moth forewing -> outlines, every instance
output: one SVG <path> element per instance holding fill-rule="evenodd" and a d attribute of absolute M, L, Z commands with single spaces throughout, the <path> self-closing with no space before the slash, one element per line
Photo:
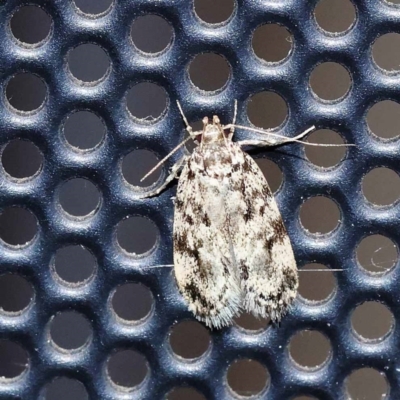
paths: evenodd
<path fill-rule="evenodd" d="M 195 149 L 184 168 L 179 180 L 175 206 L 174 233 L 174 262 L 176 279 L 181 292 L 195 316 L 209 326 L 218 328 L 232 323 L 232 319 L 244 309 L 258 316 L 269 316 L 275 321 L 279 321 L 295 296 L 298 282 L 296 265 L 290 243 L 274 198 L 262 173 L 255 162 L 224 134 L 223 130 L 214 117 L 212 126 L 206 121 L 201 145 Z"/>
<path fill-rule="evenodd" d="M 234 123 L 222 127 L 216 115 L 210 123 L 206 116 L 203 120 L 203 131 L 193 133 L 178 101 L 178 106 L 191 138 L 200 136 L 200 143 L 190 156 L 185 156 L 175 164 L 163 185 L 149 193 L 146 197 L 154 196 L 164 190 L 170 181 L 180 175 L 175 202 L 174 233 L 174 270 L 179 289 L 196 318 L 215 329 L 232 324 L 234 317 L 244 310 L 257 316 L 270 317 L 273 322 L 279 322 L 294 300 L 298 286 L 298 273 L 290 241 L 277 205 L 266 180 L 258 166 L 250 156 L 241 150 L 241 146 L 275 146 L 292 142 L 298 142 L 316 127 L 313 127 L 290 139 L 268 131 L 268 137 L 261 140 L 251 140 L 232 142 L 235 127 L 261 133 L 258 129 L 235 125 L 237 107 L 235 102 Z M 349 145 L 326 145 L 311 143 L 304 144 L 316 146 L 353 146 Z M 181 142 L 162 162 L 181 147 Z"/>

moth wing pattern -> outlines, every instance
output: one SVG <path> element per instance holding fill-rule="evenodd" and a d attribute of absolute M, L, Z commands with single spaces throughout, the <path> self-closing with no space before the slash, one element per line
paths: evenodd
<path fill-rule="evenodd" d="M 254 160 L 233 142 L 233 170 L 231 180 L 232 188 L 227 199 L 227 204 L 230 209 L 230 231 L 240 276 L 241 287 L 244 296 L 243 308 L 254 315 L 260 317 L 269 317 L 274 322 L 279 322 L 284 315 L 296 296 L 298 285 L 298 273 L 292 247 L 276 202 L 267 182 L 262 172 Z"/>
<path fill-rule="evenodd" d="M 175 202 L 174 231 L 174 268 L 176 280 L 180 291 L 188 304 L 189 308 L 199 320 L 204 322 L 208 327 L 219 328 L 231 324 L 234 316 L 238 315 L 242 302 L 242 294 L 240 286 L 239 274 L 232 249 L 232 243 L 229 236 L 225 201 L 224 197 L 228 186 L 222 185 L 219 179 L 209 177 L 203 167 L 203 158 L 196 149 L 182 171 L 178 184 Z"/>

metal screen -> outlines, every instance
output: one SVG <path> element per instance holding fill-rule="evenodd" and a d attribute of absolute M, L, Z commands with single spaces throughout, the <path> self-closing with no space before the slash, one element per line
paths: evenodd
<path fill-rule="evenodd" d="M 381 234 L 399 243 L 399 206 L 377 207 L 367 201 L 362 192 L 362 177 L 374 168 L 386 167 L 399 173 L 399 140 L 383 140 L 370 133 L 365 116 L 372 105 L 383 100 L 400 101 L 399 75 L 379 68 L 372 59 L 371 46 L 380 35 L 400 31 L 400 6 L 381 0 L 353 0 L 356 19 L 343 34 L 331 34 L 319 28 L 313 16 L 317 0 L 237 0 L 232 15 L 224 22 L 216 24 L 203 23 L 195 14 L 192 0 L 115 0 L 109 9 L 95 16 L 87 15 L 69 0 L 9 0 L 0 2 L 0 104 L 0 143 L 3 147 L 18 137 L 34 143 L 43 155 L 43 166 L 30 178 L 14 178 L 3 170 L 0 176 L 0 208 L 2 212 L 13 207 L 27 209 L 37 219 L 37 233 L 18 245 L 0 243 L 0 273 L 19 275 L 32 285 L 34 295 L 29 305 L 18 312 L 3 310 L 0 316 L 0 339 L 24 348 L 29 360 L 19 376 L 0 378 L 0 399 L 37 399 L 45 395 L 46 385 L 62 376 L 82 383 L 89 399 L 164 399 L 174 388 L 191 387 L 208 399 L 247 397 L 284 400 L 306 395 L 319 399 L 348 399 L 346 380 L 356 370 L 373 367 L 387 380 L 387 398 L 400 399 L 399 321 L 399 268 L 373 274 L 360 267 L 355 248 L 368 235 Z M 218 114 L 224 123 L 231 122 L 234 98 L 239 102 L 238 124 L 250 126 L 248 111 L 251 97 L 265 90 L 283 97 L 289 113 L 275 132 L 290 137 L 312 125 L 338 132 L 345 142 L 358 145 L 347 149 L 344 160 L 328 170 L 305 163 L 305 149 L 300 145 L 250 152 L 256 158 L 267 156 L 281 168 L 284 178 L 277 199 L 292 241 L 299 267 L 315 262 L 343 272 L 336 272 L 337 287 L 326 300 L 311 303 L 300 298 L 279 327 L 266 327 L 253 331 L 236 326 L 210 333 L 210 347 L 199 357 L 189 361 L 174 354 L 168 341 L 172 326 L 192 318 L 178 292 L 170 268 L 147 268 L 172 263 L 173 185 L 159 197 L 139 200 L 143 188 L 127 183 L 121 172 L 121 159 L 133 150 L 150 150 L 160 159 L 184 138 L 183 124 L 174 100 L 179 99 L 190 121 L 197 121 L 206 115 Z M 161 16 L 172 26 L 173 39 L 164 51 L 150 55 L 134 47 L 129 36 L 134 19 L 149 14 Z M 94 112 L 103 122 L 106 132 L 103 139 L 90 150 L 77 149 L 65 141 L 62 127 L 68 115 L 77 110 Z M 284 26 L 292 36 L 292 50 L 282 62 L 263 62 L 252 50 L 252 35 L 258 27 L 268 23 Z M 17 10 L 24 5 L 39 6 L 52 18 L 50 34 L 35 46 L 14 39 L 9 23 Z M 191 61 L 200 53 L 213 53 L 223 56 L 230 68 L 230 77 L 220 90 L 211 91 L 199 90 L 190 80 L 188 70 Z M 351 78 L 351 88 L 338 100 L 322 100 L 310 89 L 309 78 L 315 67 L 324 62 L 336 62 L 345 67 Z M 383 303 L 393 315 L 394 324 L 383 337 L 368 340 L 355 333 L 350 317 L 357 306 L 368 301 Z M 332 200 L 341 211 L 338 226 L 327 234 L 312 234 L 300 223 L 300 208 L 306 200 L 319 195 Z M 138 283 L 149 289 L 154 303 L 148 315 L 133 322 L 120 317 L 111 306 L 116 289 L 127 282 Z M 294 361 L 287 348 L 293 336 L 303 330 L 319 331 L 330 344 L 330 355 L 316 368 L 303 368 Z M 104 75 L 94 82 L 87 82 L 66 67 L 70 51 L 85 42 L 101 46 L 111 63 Z M 84 246 L 96 259 L 94 272 L 77 283 L 69 283 L 54 272 L 54 257 L 61 248 L 74 245 Z M 166 107 L 157 118 L 132 118 L 125 102 L 128 91 L 144 81 L 153 83 L 166 92 Z M 100 194 L 99 204 L 86 216 L 73 216 L 64 211 L 58 197 L 72 178 L 83 178 L 91 182 Z M 74 310 L 84 317 L 90 334 L 84 344 L 75 349 L 64 349 L 51 339 L 51 323 L 58 314 Z M 5 96 L 14 75 L 32 73 L 44 82 L 44 103 L 19 112 Z M 138 255 L 118 245 L 118 225 L 128 217 L 141 218 L 158 233 L 155 245 Z M 122 350 L 135 350 L 135 358 L 147 362 L 147 375 L 133 388 L 113 381 L 111 372 L 107 372 L 111 357 Z M 236 392 L 228 384 L 227 372 L 237 360 L 254 360 L 270 379 L 257 393 Z M 169 160 L 155 185 L 161 184 L 178 154 Z M 258 138 L 261 134 L 238 131 L 235 139 Z"/>

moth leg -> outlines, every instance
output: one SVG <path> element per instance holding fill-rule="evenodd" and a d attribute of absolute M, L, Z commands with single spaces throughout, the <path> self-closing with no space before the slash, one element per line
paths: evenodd
<path fill-rule="evenodd" d="M 178 176 L 181 171 L 181 170 L 188 160 L 190 156 L 184 156 L 179 160 L 172 166 L 170 174 L 168 176 L 164 182 L 161 186 L 147 193 L 146 193 L 142 196 L 139 198 L 147 198 L 155 196 L 161 193 L 168 185 L 171 181 L 178 177 Z"/>
<path fill-rule="evenodd" d="M 235 127 L 237 116 L 237 100 L 235 100 L 234 103 L 234 111 L 233 120 L 231 124 L 230 131 L 228 136 L 228 140 L 231 140 L 234 134 Z"/>
<path fill-rule="evenodd" d="M 276 146 L 287 143 L 298 142 L 305 136 L 316 128 L 312 127 L 292 138 L 282 136 L 274 134 L 274 137 L 277 137 L 281 140 L 273 139 L 265 139 L 267 138 L 260 140 L 247 140 L 236 142 L 241 146 L 239 147 L 246 146 L 255 146 L 259 147 Z"/>

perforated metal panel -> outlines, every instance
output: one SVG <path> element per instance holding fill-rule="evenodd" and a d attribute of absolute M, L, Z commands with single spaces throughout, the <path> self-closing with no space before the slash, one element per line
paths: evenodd
<path fill-rule="evenodd" d="M 384 166 L 399 172 L 399 140 L 382 141 L 369 133 L 365 118 L 368 108 L 381 99 L 400 101 L 399 76 L 380 70 L 372 61 L 371 46 L 377 37 L 387 32 L 400 32 L 400 7 L 378 0 L 353 0 L 357 14 L 353 27 L 341 35 L 328 34 L 319 29 L 312 15 L 317 0 L 238 0 L 233 14 L 227 22 L 214 26 L 203 23 L 195 16 L 192 0 L 116 0 L 109 10 L 95 17 L 83 14 L 68 0 L 8 0 L 0 4 L 0 86 L 0 144 L 4 145 L 14 138 L 25 138 L 36 144 L 44 156 L 43 168 L 32 179 L 12 180 L 4 172 L 0 174 L 0 209 L 19 205 L 36 215 L 39 227 L 35 239 L 17 248 L 0 243 L 0 273 L 19 273 L 33 284 L 35 296 L 30 306 L 20 313 L 0 315 L 0 337 L 20 344 L 29 354 L 29 366 L 19 378 L 0 381 L 0 399 L 38 399 L 51 379 L 62 376 L 76 379 L 84 384 L 90 399 L 161 399 L 176 386 L 194 387 L 208 399 L 235 398 L 226 381 L 227 369 L 233 361 L 244 358 L 259 361 L 270 373 L 270 381 L 258 398 L 288 400 L 301 395 L 312 395 L 319 399 L 346 399 L 345 382 L 351 371 L 370 366 L 385 375 L 390 389 L 389 399 L 400 399 L 399 360 L 399 268 L 382 275 L 371 275 L 357 266 L 355 247 L 366 235 L 380 233 L 399 243 L 399 206 L 377 208 L 368 203 L 361 192 L 361 180 L 373 167 Z M 190 121 L 217 113 L 226 124 L 231 120 L 234 98 L 239 102 L 239 124 L 248 125 L 247 104 L 251 96 L 264 90 L 274 91 L 284 98 L 290 111 L 287 119 L 276 132 L 290 137 L 311 125 L 338 131 L 348 143 L 355 143 L 358 148 L 349 148 L 345 160 L 333 169 L 321 170 L 304 161 L 304 149 L 298 144 L 285 149 L 286 155 L 274 150 L 251 152 L 256 157 L 267 156 L 279 165 L 284 174 L 284 183 L 277 196 L 294 248 L 298 265 L 314 262 L 345 270 L 336 274 L 338 285 L 334 295 L 320 303 L 309 303 L 299 299 L 280 327 L 272 327 L 253 333 L 237 327 L 212 332 L 211 347 L 201 358 L 188 362 L 173 355 L 168 340 L 170 329 L 176 322 L 192 318 L 178 292 L 170 268 L 146 268 L 172 263 L 172 230 L 174 186 L 157 198 L 139 201 L 140 189 L 126 184 L 120 171 L 121 158 L 134 149 L 149 149 L 161 157 L 183 139 L 183 124 L 174 101 L 179 98 Z M 94 276 L 81 286 L 68 285 L 58 279 L 50 267 L 56 250 L 67 244 L 83 245 L 93 253 L 98 264 Z M 100 145 L 91 151 L 76 151 L 66 144 L 60 128 L 67 115 L 77 109 L 94 111 L 105 122 L 106 134 Z M 138 15 L 160 14 L 174 27 L 173 43 L 162 53 L 149 56 L 136 49 L 129 39 L 131 23 Z M 115 289 L 124 282 L 139 282 L 150 288 L 155 303 L 150 315 L 138 323 L 126 323 L 116 317 L 110 306 L 110 298 Z M 66 66 L 67 52 L 81 43 L 93 43 L 102 47 L 111 60 L 111 66 L 104 78 L 94 84 L 84 84 L 72 78 Z M 352 331 L 350 313 L 359 304 L 369 300 L 382 302 L 392 311 L 396 322 L 389 334 L 380 340 L 366 341 Z M 9 28 L 10 17 L 24 4 L 39 5 L 50 15 L 53 22 L 50 35 L 38 46 L 25 46 L 15 40 Z M 56 314 L 66 310 L 77 310 L 91 322 L 92 336 L 84 346 L 74 351 L 64 351 L 51 343 L 48 324 Z M 231 67 L 231 75 L 224 88 L 211 94 L 196 89 L 190 81 L 187 71 L 190 61 L 201 52 L 214 52 L 225 57 Z M 288 344 L 293 334 L 304 329 L 318 330 L 330 340 L 332 350 L 328 361 L 315 370 L 301 369 L 289 357 Z M 293 49 L 287 59 L 278 64 L 267 64 L 256 57 L 251 46 L 252 34 L 258 26 L 267 23 L 283 24 L 293 36 Z M 145 122 L 133 119 L 126 108 L 125 96 L 130 87 L 142 81 L 150 81 L 164 88 L 168 97 L 167 109 L 158 120 Z M 9 78 L 20 72 L 30 72 L 40 77 L 48 87 L 46 101 L 36 112 L 19 113 L 9 105 L 4 95 Z M 59 206 L 58 196 L 62 183 L 73 177 L 88 178 L 101 192 L 101 201 L 95 212 L 84 218 L 69 217 Z M 147 217 L 158 227 L 159 235 L 155 248 L 140 257 L 125 253 L 117 244 L 116 229 L 119 222 L 129 216 Z M 309 87 L 310 72 L 319 64 L 328 60 L 342 64 L 352 76 L 351 90 L 342 98 L 331 102 L 318 100 Z M 135 349 L 147 359 L 149 371 L 144 381 L 132 391 L 113 384 L 105 371 L 110 354 L 120 349 Z M 328 235 L 314 236 L 305 231 L 299 221 L 300 206 L 308 197 L 325 195 L 337 203 L 341 214 L 339 226 Z M 237 132 L 236 140 L 258 134 Z M 167 162 L 169 168 L 178 155 Z"/>

